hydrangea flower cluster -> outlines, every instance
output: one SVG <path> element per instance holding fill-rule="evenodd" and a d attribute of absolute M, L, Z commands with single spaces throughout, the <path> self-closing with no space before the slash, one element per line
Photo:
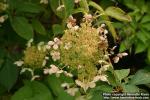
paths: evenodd
<path fill-rule="evenodd" d="M 93 80 L 93 79 L 97 74 L 98 70 L 96 66 L 96 65 L 100 65 L 99 64 L 98 60 L 104 60 L 104 57 L 107 53 L 107 51 L 106 51 L 108 47 L 107 38 L 106 34 L 108 33 L 105 28 L 104 23 L 101 27 L 95 28 L 92 25 L 93 16 L 90 14 L 85 14 L 83 20 L 83 22 L 79 25 L 81 26 L 77 26 L 75 22 L 76 22 L 76 18 L 75 20 L 72 16 L 68 19 L 70 19 L 67 24 L 68 29 L 64 31 L 66 32 L 65 33 L 61 39 L 62 44 L 60 46 L 61 60 L 60 58 L 61 63 L 66 64 L 64 65 L 70 66 L 70 67 L 73 71 L 74 69 L 78 71 L 78 79 L 81 81 L 88 82 Z"/>
<path fill-rule="evenodd" d="M 36 46 L 32 46 L 33 39 L 32 39 L 28 41 L 26 50 L 24 51 L 24 55 L 23 59 L 16 62 L 15 63 L 16 65 L 21 66 L 28 67 L 34 70 L 34 69 L 39 68 L 44 68 L 43 71 L 44 74 L 54 74 L 58 77 L 59 77 L 61 73 L 69 77 L 73 77 L 73 74 L 71 73 L 72 69 L 77 71 L 77 78 L 75 79 L 75 83 L 76 85 L 81 87 L 85 91 L 85 93 L 88 88 L 93 88 L 96 86 L 96 82 L 99 81 L 104 81 L 110 83 L 107 79 L 108 76 L 104 73 L 111 67 L 111 63 L 109 61 L 109 55 L 107 51 L 108 47 L 107 35 L 108 31 L 105 28 L 105 24 L 103 24 L 99 27 L 93 27 L 92 22 L 94 18 L 91 14 L 85 14 L 83 20 L 80 25 L 76 25 L 76 19 L 74 19 L 71 15 L 68 19 L 67 24 L 68 29 L 65 30 L 63 35 L 60 39 L 56 37 L 51 41 L 46 42 L 48 43 L 41 42 Z M 65 66 L 63 67 L 59 67 L 55 62 L 59 63 L 59 64 Z M 64 69 L 67 65 L 68 68 L 67 68 L 70 72 L 68 72 Z M 50 60 L 53 60 L 54 63 L 50 63 L 50 65 L 48 65 Z M 69 91 L 73 90 L 69 88 L 67 89 L 68 93 L 70 93 Z M 34 80 L 37 77 L 33 77 Z M 75 89 L 76 93 L 77 89 Z M 74 95 L 76 94 L 72 94 L 70 95 Z"/>

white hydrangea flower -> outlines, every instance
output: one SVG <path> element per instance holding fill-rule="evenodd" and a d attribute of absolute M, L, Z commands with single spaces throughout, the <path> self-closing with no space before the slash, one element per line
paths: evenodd
<path fill-rule="evenodd" d="M 51 46 L 55 44 L 54 43 L 53 41 L 49 41 L 48 44 L 49 45 Z"/>
<path fill-rule="evenodd" d="M 54 50 L 56 50 L 60 47 L 56 44 L 54 44 L 53 47 Z"/>
<path fill-rule="evenodd" d="M 5 20 L 5 16 L 0 16 L 0 23 L 3 23 Z"/>
<path fill-rule="evenodd" d="M 24 73 L 25 71 L 29 71 L 33 77 L 34 73 L 34 71 L 30 68 L 23 68 L 20 72 L 20 74 Z"/>
<path fill-rule="evenodd" d="M 58 77 L 62 72 L 63 74 L 63 70 L 61 70 L 56 66 L 52 64 L 51 66 L 50 64 L 50 68 L 45 68 L 44 70 L 44 74 L 56 74 Z"/>
<path fill-rule="evenodd" d="M 47 49 L 50 49 L 52 46 L 54 50 L 57 50 L 58 49 L 60 44 L 61 44 L 61 42 L 57 37 L 53 39 L 55 40 L 53 41 L 49 41 L 46 46 Z"/>
<path fill-rule="evenodd" d="M 43 4 L 48 4 L 48 0 L 40 0 L 40 3 Z"/>
<path fill-rule="evenodd" d="M 109 69 L 110 65 L 106 64 L 108 65 L 103 65 L 101 69 L 104 71 L 107 71 Z"/>
<path fill-rule="evenodd" d="M 107 75 L 100 75 L 100 80 L 103 81 L 107 82 L 108 80 L 107 79 Z"/>
<path fill-rule="evenodd" d="M 59 68 L 58 67 L 54 65 L 50 65 L 51 69 L 50 67 L 49 74 L 57 73 L 59 70 Z"/>
<path fill-rule="evenodd" d="M 107 79 L 107 75 L 98 75 L 94 77 L 93 82 L 96 82 L 100 80 L 103 81 L 109 81 Z"/>
<path fill-rule="evenodd" d="M 85 14 L 84 17 L 86 21 L 92 21 L 93 17 L 91 14 Z"/>
<path fill-rule="evenodd" d="M 100 27 L 104 28 L 106 26 L 103 22 L 103 25 L 102 23 Z"/>
<path fill-rule="evenodd" d="M 43 72 L 45 74 L 49 74 L 49 70 L 51 70 L 49 68 L 45 68 Z"/>
<path fill-rule="evenodd" d="M 78 29 L 77 25 L 75 28 L 74 26 L 76 25 L 76 19 L 72 17 L 74 16 L 70 15 L 67 21 L 67 26 L 70 30 L 71 29 L 74 27 L 74 31 L 76 29 Z"/>
<path fill-rule="evenodd" d="M 69 77 L 73 77 L 73 75 L 72 74 L 67 72 L 68 71 L 64 71 L 64 74 Z"/>
<path fill-rule="evenodd" d="M 67 23 L 67 26 L 70 30 L 72 27 L 72 23 Z"/>
<path fill-rule="evenodd" d="M 104 32 L 105 35 L 108 34 L 108 30 L 105 29 Z"/>
<path fill-rule="evenodd" d="M 65 88 L 69 88 L 70 87 L 69 83 L 64 83 L 60 85 L 62 86 L 61 87 Z"/>
<path fill-rule="evenodd" d="M 24 61 L 18 60 L 20 61 L 16 61 L 13 63 L 20 67 L 21 66 L 24 64 Z"/>
<path fill-rule="evenodd" d="M 78 80 L 75 80 L 75 83 L 79 86 L 83 88 L 85 92 L 88 88 L 94 88 L 96 86 L 95 82 L 91 81 L 93 82 L 89 82 L 85 83 Z"/>
<path fill-rule="evenodd" d="M 55 61 L 60 59 L 60 52 L 54 51 L 52 52 L 51 53 L 52 59 Z"/>
<path fill-rule="evenodd" d="M 70 88 L 66 90 L 68 94 L 72 95 L 70 96 L 75 96 L 76 92 L 78 92 L 78 88 Z"/>
<path fill-rule="evenodd" d="M 114 59 L 113 57 L 114 63 L 118 63 L 120 59 L 121 58 L 128 55 L 128 53 L 124 53 L 126 52 L 122 53 L 118 53 L 116 57 L 115 55 Z"/>

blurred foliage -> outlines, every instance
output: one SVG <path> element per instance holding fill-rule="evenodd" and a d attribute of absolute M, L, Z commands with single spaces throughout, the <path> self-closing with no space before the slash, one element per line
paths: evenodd
<path fill-rule="evenodd" d="M 98 1 L 94 0 L 81 0 L 80 4 L 75 4 L 73 0 L 48 0 L 48 4 L 40 3 L 40 0 L 0 0 L 0 65 L 0 100 L 19 100 L 62 100 L 80 100 L 98 100 L 102 99 L 102 93 L 105 92 L 115 91 L 120 92 L 150 92 L 150 78 L 150 67 L 149 69 L 150 61 L 150 1 L 146 0 L 102 0 Z M 65 82 L 75 85 L 74 79 L 66 77 L 61 74 L 59 78 L 54 75 L 43 76 L 39 81 L 29 81 L 30 75 L 26 72 L 24 76 L 19 74 L 21 68 L 20 68 L 13 64 L 17 60 L 22 57 L 24 50 L 26 47 L 26 42 L 32 38 L 35 40 L 35 44 L 41 41 L 45 41 L 52 40 L 55 36 L 60 37 L 64 34 L 64 30 L 66 27 L 66 22 L 68 17 L 73 14 L 78 20 L 83 15 L 89 13 L 94 14 L 95 10 L 102 16 L 95 21 L 95 25 L 99 25 L 105 22 L 111 34 L 109 34 L 111 39 L 110 47 L 113 47 L 112 43 L 119 45 L 119 51 L 121 52 L 125 51 L 129 52 L 129 57 L 132 55 L 136 56 L 140 54 L 145 55 L 144 59 L 138 58 L 136 59 L 142 60 L 144 63 L 137 71 L 132 72 L 129 65 L 127 69 L 122 68 L 122 66 L 115 70 L 111 70 L 106 73 L 108 77 L 110 84 L 102 82 L 98 82 L 95 88 L 89 90 L 86 95 L 81 89 L 75 96 L 70 96 L 60 85 Z M 35 70 L 38 74 L 43 75 L 40 71 L 40 69 Z M 139 66 L 135 63 L 134 67 Z M 143 86 L 147 88 L 144 88 L 139 86 Z"/>

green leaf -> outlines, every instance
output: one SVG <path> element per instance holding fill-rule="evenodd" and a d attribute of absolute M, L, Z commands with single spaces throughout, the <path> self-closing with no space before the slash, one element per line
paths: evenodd
<path fill-rule="evenodd" d="M 72 14 L 74 6 L 74 0 L 62 0 L 65 6 L 66 17 L 67 17 Z"/>
<path fill-rule="evenodd" d="M 55 76 L 57 75 L 49 75 L 46 79 L 45 81 L 47 85 L 52 91 L 52 93 L 57 97 L 54 99 L 59 100 L 74 100 L 74 97 L 71 96 L 65 91 L 64 90 L 61 86 L 62 83 L 61 83 L 60 79 Z"/>
<path fill-rule="evenodd" d="M 108 7 L 105 11 L 105 13 L 111 17 L 116 19 L 120 21 L 130 22 L 132 20 L 130 16 L 125 13 L 124 11 L 117 7 Z"/>
<path fill-rule="evenodd" d="M 143 23 L 150 22 L 150 15 L 145 15 L 142 19 L 140 23 Z"/>
<path fill-rule="evenodd" d="M 121 80 L 128 76 L 130 72 L 130 69 L 123 69 L 119 70 L 116 70 L 114 71 L 116 76 L 119 80 L 121 83 Z"/>
<path fill-rule="evenodd" d="M 80 7 L 84 9 L 84 12 L 88 13 L 89 12 L 89 8 L 87 2 L 87 0 L 80 0 L 79 5 L 80 3 Z"/>
<path fill-rule="evenodd" d="M 107 84 L 103 85 L 101 85 L 96 87 L 91 90 L 93 91 L 98 91 L 109 92 L 113 90 L 113 87 Z"/>
<path fill-rule="evenodd" d="M 44 27 L 40 22 L 41 21 L 36 20 L 32 20 L 32 26 L 34 30 L 38 33 L 42 35 L 46 35 L 46 31 Z"/>
<path fill-rule="evenodd" d="M 135 85 L 146 84 L 150 83 L 150 72 L 146 70 L 142 70 L 144 69 L 140 70 L 137 72 L 136 73 L 131 79 L 131 81 L 129 81 L 129 83 Z"/>
<path fill-rule="evenodd" d="M 59 96 L 55 99 L 58 100 L 75 100 L 75 98 L 74 97 L 69 95 L 68 93 L 63 91 L 63 93 L 62 91 L 60 95 L 59 93 Z"/>
<path fill-rule="evenodd" d="M 11 100 L 53 100 L 52 94 L 51 93 L 45 85 L 39 82 L 35 81 L 31 82 L 29 82 L 24 86 L 17 91 L 12 97 Z"/>
<path fill-rule="evenodd" d="M 7 90 L 6 89 L 6 88 L 0 85 L 0 95 L 4 94 Z"/>
<path fill-rule="evenodd" d="M 57 24 L 54 24 L 52 27 L 52 28 L 54 35 L 62 34 L 63 33 L 63 29 L 61 25 Z"/>
<path fill-rule="evenodd" d="M 122 52 L 128 49 L 127 48 L 125 41 L 122 41 L 122 43 L 120 45 L 119 51 Z"/>
<path fill-rule="evenodd" d="M 137 86 L 128 84 L 124 84 L 122 85 L 123 89 L 123 92 L 139 92 L 139 88 Z"/>
<path fill-rule="evenodd" d="M 22 3 L 21 1 L 21 3 L 17 5 L 16 11 L 18 12 L 22 12 L 35 13 L 39 13 L 44 10 L 43 7 L 37 4 L 31 3 L 32 2 L 28 2 Z"/>
<path fill-rule="evenodd" d="M 135 1 L 133 0 L 122 0 L 124 1 L 123 4 L 124 4 L 129 8 L 133 10 L 135 10 L 139 8 L 135 5 Z"/>
<path fill-rule="evenodd" d="M 150 24 L 150 23 L 144 23 L 140 26 L 143 28 L 149 31 L 150 31 L 150 26 L 149 28 Z"/>
<path fill-rule="evenodd" d="M 140 8 L 141 11 L 142 9 L 142 7 L 145 6 L 145 0 L 136 0 L 135 3 L 132 4 L 134 4 L 139 8 Z"/>
<path fill-rule="evenodd" d="M 144 31 L 140 31 L 136 33 L 137 38 L 143 42 L 145 44 L 146 44 L 149 37 L 148 36 L 146 32 Z"/>
<path fill-rule="evenodd" d="M 59 17 L 63 19 L 63 18 L 67 18 L 68 16 L 72 14 L 74 6 L 74 0 L 62 0 L 62 2 L 61 4 L 59 0 L 50 0 L 50 5 L 54 13 Z M 59 8 L 61 9 L 58 9 Z"/>
<path fill-rule="evenodd" d="M 16 66 L 15 66 L 11 60 L 7 58 L 4 63 L 2 69 L 0 71 L 0 84 L 4 86 L 7 90 L 10 90 L 15 83 L 17 79 L 18 73 Z"/>
<path fill-rule="evenodd" d="M 150 63 L 150 48 L 149 46 L 147 56 Z"/>
<path fill-rule="evenodd" d="M 50 1 L 50 5 L 52 10 L 58 17 L 63 18 L 64 18 L 64 13 L 65 15 L 64 11 L 64 8 L 61 8 L 61 11 L 57 11 L 59 6 L 61 6 L 59 4 L 59 0 L 48 0 Z"/>
<path fill-rule="evenodd" d="M 76 14 L 81 12 L 84 13 L 85 12 L 83 8 L 77 8 L 73 10 L 73 14 Z"/>
<path fill-rule="evenodd" d="M 144 51 L 147 47 L 143 42 L 139 40 L 136 44 L 135 54 L 136 53 L 140 53 Z"/>
<path fill-rule="evenodd" d="M 17 34 L 23 38 L 28 40 L 32 38 L 33 38 L 33 30 L 32 26 L 28 23 L 28 20 L 24 17 L 15 17 L 11 19 L 11 24 L 13 28 L 16 32 Z"/>
<path fill-rule="evenodd" d="M 56 76 L 57 75 L 49 75 L 46 79 L 45 81 L 47 85 L 52 91 L 55 96 L 58 96 L 62 93 L 63 89 L 61 86 L 61 82 L 60 81 Z"/>
<path fill-rule="evenodd" d="M 92 93 L 91 94 L 92 97 L 89 99 L 79 99 L 82 100 L 103 100 L 103 95 L 102 97 L 103 92 L 101 91 L 96 91 Z"/>
<path fill-rule="evenodd" d="M 71 77 L 67 77 L 63 74 L 61 74 L 59 78 L 62 84 L 63 83 L 74 83 L 74 81 Z"/>
<path fill-rule="evenodd" d="M 116 86 L 120 84 L 117 82 L 115 77 L 113 73 L 112 75 L 112 72 L 106 72 L 106 74 L 108 77 L 107 78 L 110 84 L 115 87 Z"/>

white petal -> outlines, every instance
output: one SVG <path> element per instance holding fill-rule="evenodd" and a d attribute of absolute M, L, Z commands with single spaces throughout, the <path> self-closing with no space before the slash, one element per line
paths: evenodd
<path fill-rule="evenodd" d="M 46 49 L 48 50 L 52 47 L 50 45 L 46 45 Z"/>
<path fill-rule="evenodd" d="M 108 81 L 107 78 L 107 76 L 105 75 L 101 75 L 100 78 L 101 81 Z"/>
<path fill-rule="evenodd" d="M 21 66 L 24 64 L 24 61 L 23 61 L 19 60 L 21 61 L 17 61 L 13 63 L 20 67 Z"/>
<path fill-rule="evenodd" d="M 78 88 L 70 88 L 66 90 L 68 94 L 72 95 L 70 96 L 75 96 L 75 94 L 78 90 Z"/>
<path fill-rule="evenodd" d="M 106 26 L 103 22 L 103 24 L 101 24 L 101 27 L 104 28 Z"/>
<path fill-rule="evenodd" d="M 47 68 L 45 69 L 44 70 L 44 74 L 49 74 L 49 70 L 51 69 Z"/>
<path fill-rule="evenodd" d="M 61 87 L 65 88 L 65 87 L 69 88 L 69 86 L 70 88 L 69 83 L 64 83 L 60 85 L 62 86 Z"/>
<path fill-rule="evenodd" d="M 75 82 L 78 86 L 83 87 L 83 83 L 81 81 L 77 80 L 75 80 Z"/>
<path fill-rule="evenodd" d="M 90 88 L 93 88 L 97 85 L 93 82 L 90 82 L 89 85 Z"/>
<path fill-rule="evenodd" d="M 45 66 L 46 64 L 46 60 L 43 60 L 42 66 Z"/>
<path fill-rule="evenodd" d="M 108 34 L 108 30 L 105 29 L 104 32 L 104 34 Z"/>
<path fill-rule="evenodd" d="M 57 50 L 58 49 L 58 45 L 56 44 L 54 44 L 53 47 L 54 50 Z"/>
<path fill-rule="evenodd" d="M 36 80 L 34 79 L 41 77 L 38 75 L 34 75 L 31 80 L 31 81 Z"/>
<path fill-rule="evenodd" d="M 113 58 L 114 62 L 114 63 L 118 63 L 120 58 L 117 56 Z"/>
<path fill-rule="evenodd" d="M 127 56 L 129 54 L 127 53 L 123 52 L 125 53 L 121 53 L 123 57 L 124 56 Z"/>
<path fill-rule="evenodd" d="M 49 45 L 51 46 L 55 44 L 54 43 L 53 41 L 49 41 L 48 44 Z"/>

